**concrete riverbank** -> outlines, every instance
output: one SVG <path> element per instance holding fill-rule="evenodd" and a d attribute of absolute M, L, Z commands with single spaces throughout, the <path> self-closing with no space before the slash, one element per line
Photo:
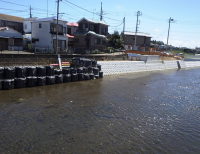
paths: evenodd
<path fill-rule="evenodd" d="M 177 69 L 192 68 L 196 67 L 200 67 L 200 61 L 151 61 L 146 63 L 143 61 L 98 61 L 98 64 L 102 65 L 102 69 L 104 73 L 104 75 L 109 75 L 122 74 L 138 72 L 142 72 L 155 71 L 162 70 Z"/>

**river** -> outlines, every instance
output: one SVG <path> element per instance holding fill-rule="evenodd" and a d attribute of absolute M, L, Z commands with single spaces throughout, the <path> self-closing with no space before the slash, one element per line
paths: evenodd
<path fill-rule="evenodd" d="M 200 68 L 195 69 L 189 69 L 162 71 L 147 73 L 137 73 L 114 76 L 106 76 L 101 79 L 61 84 L 39 87 L 18 89 L 14 89 L 9 91 L 0 90 L 0 153 L 43 153 L 47 154 L 68 153 L 82 154 L 99 153 L 107 153 L 111 154 L 120 153 L 165 153 L 167 154 L 200 153 Z"/>

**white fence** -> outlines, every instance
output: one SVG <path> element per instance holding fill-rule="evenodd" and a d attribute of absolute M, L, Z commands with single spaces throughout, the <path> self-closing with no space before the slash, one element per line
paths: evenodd
<path fill-rule="evenodd" d="M 186 68 L 196 67 L 200 67 L 200 60 L 199 62 L 191 61 L 160 61 L 152 63 L 146 63 L 143 61 L 98 61 L 98 64 L 100 64 L 103 72 L 104 72 L 104 75 L 109 75 L 122 74 L 138 72 L 152 71 L 163 70 L 173 69 Z"/>

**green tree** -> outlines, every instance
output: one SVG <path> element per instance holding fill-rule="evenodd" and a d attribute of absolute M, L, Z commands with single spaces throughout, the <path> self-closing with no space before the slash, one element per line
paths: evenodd
<path fill-rule="evenodd" d="M 114 31 L 114 32 L 109 39 L 109 42 L 113 48 L 118 49 L 120 49 L 124 47 L 124 43 L 123 39 L 121 35 L 120 36 L 118 31 Z"/>

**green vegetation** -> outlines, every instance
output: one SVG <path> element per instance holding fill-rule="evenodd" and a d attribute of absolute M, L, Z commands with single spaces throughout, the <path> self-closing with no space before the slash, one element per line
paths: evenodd
<path fill-rule="evenodd" d="M 109 42 L 114 49 L 122 49 L 124 47 L 124 43 L 123 39 L 121 35 L 120 36 L 118 31 L 114 31 L 114 32 L 109 39 Z"/>
<path fill-rule="evenodd" d="M 164 45 L 164 42 L 163 41 L 159 41 L 153 40 L 149 42 L 151 43 L 160 45 Z"/>

